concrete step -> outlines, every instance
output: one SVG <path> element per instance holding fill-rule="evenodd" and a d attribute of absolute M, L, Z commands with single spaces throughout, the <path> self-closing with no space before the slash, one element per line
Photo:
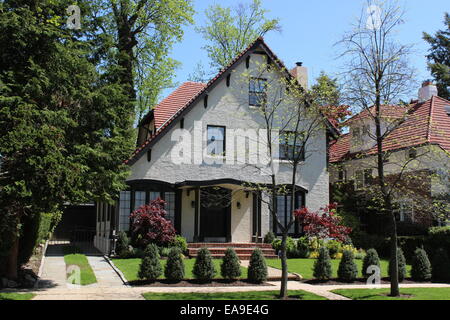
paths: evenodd
<path fill-rule="evenodd" d="M 251 256 L 251 254 L 239 254 L 237 255 L 240 260 L 250 260 Z M 211 257 L 214 259 L 222 259 L 224 255 L 222 254 L 211 254 Z M 267 259 L 278 259 L 278 256 L 274 255 L 265 255 L 263 256 Z M 195 258 L 195 256 L 191 256 L 194 258 Z"/>

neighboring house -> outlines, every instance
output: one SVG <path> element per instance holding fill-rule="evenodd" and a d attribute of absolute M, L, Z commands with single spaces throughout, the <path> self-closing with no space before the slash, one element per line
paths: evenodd
<path fill-rule="evenodd" d="M 97 232 L 94 245 L 105 253 L 109 251 L 110 236 L 111 232 L 128 231 L 130 227 L 129 213 L 159 196 L 166 201 L 167 218 L 172 221 L 177 232 L 192 242 L 225 242 L 242 243 L 261 242 L 265 234 L 271 230 L 278 232 L 269 214 L 267 202 L 262 201 L 264 195 L 257 194 L 248 188 L 249 183 L 270 183 L 270 177 L 262 174 L 256 166 L 249 164 L 249 158 L 244 162 L 228 163 L 229 156 L 234 154 L 236 145 L 242 149 L 249 148 L 252 128 L 255 132 L 262 128 L 262 122 L 257 113 L 259 99 L 267 94 L 265 82 L 276 77 L 296 77 L 300 84 L 306 85 L 305 68 L 299 64 L 289 72 L 260 37 L 207 84 L 191 82 L 185 82 L 145 116 L 139 124 L 138 147 L 127 163 L 132 171 L 127 180 L 130 189 L 120 192 L 120 197 L 115 206 L 99 203 L 97 210 Z M 327 167 L 328 135 L 336 133 L 331 126 L 325 126 L 312 140 L 314 152 L 304 160 L 297 176 L 298 193 L 295 199 L 285 195 L 277 197 L 277 209 L 282 222 L 290 219 L 288 208 L 291 201 L 295 201 L 295 207 L 307 206 L 313 210 L 325 206 L 329 199 L 329 179 Z M 284 159 L 288 153 L 282 153 L 282 159 L 276 161 L 279 166 L 277 180 L 279 184 L 291 184 L 291 169 Z M 264 77 L 252 78 L 243 84 L 243 73 L 253 73 L 257 66 L 272 60 L 278 68 L 265 71 Z M 299 224 L 290 229 L 293 237 L 301 232 Z M 280 141 L 280 150 L 287 150 L 293 147 Z M 230 132 L 234 132 L 241 142 L 230 137 Z"/>
<path fill-rule="evenodd" d="M 430 82 L 424 82 L 422 87 L 419 91 L 419 100 L 403 106 L 382 106 L 381 113 L 382 134 L 387 133 L 383 141 L 385 168 L 390 183 L 397 180 L 402 181 L 393 196 L 396 207 L 398 220 L 407 223 L 420 224 L 424 226 L 442 223 L 439 219 L 435 205 L 448 210 L 449 198 L 450 158 L 450 102 L 437 96 L 437 88 Z M 352 186 L 347 192 L 363 200 L 365 192 L 375 181 L 377 176 L 375 130 L 374 120 L 367 109 L 346 121 L 349 132 L 341 136 L 330 144 L 330 182 L 335 187 L 345 184 Z M 355 208 L 363 214 L 366 210 L 364 201 L 359 201 L 361 208 Z M 366 224 L 373 221 L 373 217 L 363 217 L 362 222 Z"/>

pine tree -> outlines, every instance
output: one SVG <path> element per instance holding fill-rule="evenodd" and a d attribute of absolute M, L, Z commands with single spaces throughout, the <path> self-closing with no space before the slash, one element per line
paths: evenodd
<path fill-rule="evenodd" d="M 266 281 L 268 273 L 267 268 L 266 262 L 262 252 L 260 248 L 256 248 L 252 253 L 249 264 L 248 271 L 248 281 L 254 283 L 262 283 Z"/>
<path fill-rule="evenodd" d="M 153 244 L 149 244 L 145 250 L 144 256 L 140 265 L 138 275 L 140 279 L 152 280 L 153 281 L 160 277 L 162 274 L 162 269 L 160 261 L 160 258 L 157 246 Z"/>
<path fill-rule="evenodd" d="M 167 262 L 165 266 L 164 274 L 166 278 L 167 279 L 171 281 L 180 281 L 184 278 L 185 272 L 183 258 L 183 256 L 181 252 L 181 249 L 177 247 L 173 247 L 170 251 Z"/>
<path fill-rule="evenodd" d="M 238 279 L 241 275 L 240 261 L 234 249 L 229 247 L 226 251 L 224 256 L 222 260 L 221 269 L 221 274 L 224 279 Z"/>
<path fill-rule="evenodd" d="M 317 260 L 315 261 L 313 269 L 313 274 L 316 279 L 323 280 L 327 280 L 331 278 L 332 276 L 332 271 L 331 260 L 330 258 L 328 249 L 325 247 L 321 247 L 319 250 L 319 256 Z"/>
<path fill-rule="evenodd" d="M 403 253 L 403 250 L 399 247 L 398 249 L 397 247 L 397 251 L 398 271 L 398 277 L 400 282 L 401 282 L 405 279 L 407 274 L 406 269 L 406 260 Z M 391 265 L 391 259 L 389 262 L 388 268 L 388 272 L 391 277 L 392 272 Z"/>
<path fill-rule="evenodd" d="M 450 261 L 449 257 L 447 253 L 444 249 L 440 248 L 435 253 L 432 260 L 432 280 L 436 282 L 450 282 Z"/>
<path fill-rule="evenodd" d="M 428 258 L 427 254 L 425 250 L 420 248 L 417 248 L 414 253 L 413 259 L 412 261 L 411 276 L 414 281 L 427 281 L 431 279 L 431 264 Z"/>
<path fill-rule="evenodd" d="M 216 275 L 216 271 L 212 259 L 211 254 L 207 248 L 202 248 L 198 251 L 195 263 L 193 269 L 193 273 L 196 279 L 206 282 L 210 282 Z"/>
<path fill-rule="evenodd" d="M 358 274 L 358 270 L 356 265 L 354 261 L 354 257 L 352 252 L 348 250 L 343 251 L 343 255 L 338 268 L 338 278 L 346 282 L 351 282 L 355 280 L 357 278 Z"/>
<path fill-rule="evenodd" d="M 372 249 L 367 250 L 366 254 L 363 260 L 362 271 L 363 277 L 367 278 L 372 275 L 371 273 L 367 273 L 369 266 L 376 266 L 380 269 L 380 262 L 378 254 L 376 250 L 372 248 Z"/>

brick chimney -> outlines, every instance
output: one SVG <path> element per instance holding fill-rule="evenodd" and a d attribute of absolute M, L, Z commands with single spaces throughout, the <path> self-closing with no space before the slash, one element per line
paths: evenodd
<path fill-rule="evenodd" d="M 428 100 L 431 99 L 432 96 L 438 96 L 438 92 L 437 88 L 430 79 L 422 83 L 422 87 L 420 88 L 418 92 L 418 96 L 419 102 L 423 102 Z"/>
<path fill-rule="evenodd" d="M 302 62 L 297 62 L 295 67 L 291 70 L 291 74 L 295 77 L 296 77 L 301 86 L 305 89 L 308 89 L 308 69 L 305 67 L 304 67 Z"/>

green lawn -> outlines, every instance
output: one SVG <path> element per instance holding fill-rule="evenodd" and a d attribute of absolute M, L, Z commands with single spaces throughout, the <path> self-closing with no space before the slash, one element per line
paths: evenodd
<path fill-rule="evenodd" d="M 0 293 L 0 300 L 30 300 L 34 298 L 35 296 L 35 294 L 31 293 Z"/>
<path fill-rule="evenodd" d="M 279 291 L 252 291 L 250 292 L 237 292 L 215 293 L 144 293 L 143 295 L 146 300 L 274 300 L 278 299 Z M 289 290 L 288 292 L 289 298 L 303 300 L 327 300 L 326 298 L 301 290 Z"/>
<path fill-rule="evenodd" d="M 389 289 L 344 289 L 334 290 L 331 292 L 356 300 L 450 300 L 450 288 L 401 288 L 400 291 L 402 295 L 410 295 L 410 297 L 404 296 L 397 298 L 387 296 L 389 293 Z"/>
<path fill-rule="evenodd" d="M 138 276 L 139 266 L 142 259 L 136 258 L 134 259 L 113 259 L 114 264 L 121 270 L 125 277 L 128 281 L 132 281 L 139 280 Z M 196 259 L 184 259 L 185 271 L 185 279 L 194 279 L 192 272 L 193 267 Z M 220 279 L 220 269 L 221 259 L 214 259 L 213 262 L 215 266 L 216 272 L 216 277 L 214 278 Z M 241 266 L 241 277 L 246 279 L 247 273 L 247 269 Z M 167 261 L 161 259 L 161 265 L 163 269 Z M 165 279 L 164 274 L 158 279 Z"/>
<path fill-rule="evenodd" d="M 302 275 L 305 280 L 313 279 L 313 267 L 315 259 L 288 259 L 288 268 L 289 272 L 293 272 Z M 281 270 L 281 259 L 267 259 L 267 265 Z M 384 260 L 380 260 L 381 267 L 382 277 L 387 277 L 388 275 L 387 268 L 388 270 L 388 261 Z M 331 260 L 333 272 L 333 277 L 337 278 L 337 272 L 340 260 Z M 358 271 L 360 276 L 362 277 L 362 260 L 354 260 L 358 267 Z M 408 265 L 407 268 L 408 276 L 410 271 L 411 266 Z"/>
<path fill-rule="evenodd" d="M 78 282 L 76 272 L 72 271 L 71 273 L 67 273 L 68 282 L 77 284 L 86 285 L 92 284 L 97 282 L 95 275 L 88 261 L 86 255 L 77 253 L 75 254 L 65 254 L 64 258 L 67 268 L 71 265 L 77 265 L 80 269 L 80 283 L 75 283 Z M 69 277 L 71 278 L 69 281 Z"/>

